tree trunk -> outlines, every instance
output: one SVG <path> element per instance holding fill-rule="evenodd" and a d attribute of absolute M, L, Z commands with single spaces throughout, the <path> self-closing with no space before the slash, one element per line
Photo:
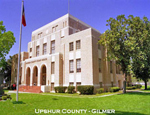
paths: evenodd
<path fill-rule="evenodd" d="M 145 81 L 145 90 L 147 90 L 147 81 L 145 79 L 144 83 Z"/>
<path fill-rule="evenodd" d="M 125 78 L 123 82 L 123 93 L 126 93 L 126 84 L 127 78 L 127 74 L 125 74 Z"/>

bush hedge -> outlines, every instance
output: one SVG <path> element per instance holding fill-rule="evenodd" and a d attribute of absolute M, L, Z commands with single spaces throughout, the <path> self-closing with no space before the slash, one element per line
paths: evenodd
<path fill-rule="evenodd" d="M 132 87 L 126 87 L 126 90 L 132 90 L 133 89 L 133 85 Z"/>
<path fill-rule="evenodd" d="M 132 89 L 136 89 L 137 87 L 136 86 L 132 86 Z"/>
<path fill-rule="evenodd" d="M 58 87 L 54 87 L 55 91 L 55 93 L 65 93 L 65 92 L 67 88 L 68 87 L 60 86 L 56 86 Z"/>
<path fill-rule="evenodd" d="M 118 87 L 110 87 L 110 92 L 116 92 L 120 90 L 120 88 Z"/>
<path fill-rule="evenodd" d="M 96 90 L 98 94 L 99 94 L 104 92 L 104 88 L 100 88 Z"/>
<path fill-rule="evenodd" d="M 74 93 L 75 92 L 74 89 L 75 91 L 75 86 L 68 86 L 68 93 Z"/>
<path fill-rule="evenodd" d="M 93 94 L 94 88 L 94 86 L 88 85 L 81 85 L 83 86 L 78 86 L 77 89 L 80 93 L 81 94 Z"/>
<path fill-rule="evenodd" d="M 143 86 L 141 84 L 137 84 L 134 86 L 138 89 L 139 89 Z"/>
<path fill-rule="evenodd" d="M 7 96 L 2 96 L 2 100 L 7 100 Z"/>
<path fill-rule="evenodd" d="M 11 95 L 6 94 L 2 94 L 4 95 L 0 98 L 3 100 L 11 99 L 10 100 L 12 99 Z"/>

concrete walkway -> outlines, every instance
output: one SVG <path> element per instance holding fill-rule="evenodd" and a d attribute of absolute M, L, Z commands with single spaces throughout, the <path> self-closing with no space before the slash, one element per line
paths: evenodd
<path fill-rule="evenodd" d="M 86 96 L 82 95 L 78 96 L 74 96 L 62 95 L 48 94 L 40 94 L 43 95 L 50 95 L 54 96 L 65 97 L 78 98 L 94 98 L 105 97 L 119 94 L 123 94 L 121 93 L 115 93 L 113 94 L 103 95 L 99 96 L 93 95 L 94 96 L 90 95 L 91 96 L 85 95 Z"/>

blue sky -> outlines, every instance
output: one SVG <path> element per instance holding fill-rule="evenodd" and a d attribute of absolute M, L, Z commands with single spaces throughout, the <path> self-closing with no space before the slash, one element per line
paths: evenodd
<path fill-rule="evenodd" d="M 109 27 L 106 27 L 106 20 L 107 20 L 111 17 L 115 18 L 118 14 L 119 15 L 123 14 L 127 16 L 129 15 L 140 16 L 141 18 L 144 16 L 148 17 L 150 20 L 150 0 L 70 0 L 70 14 L 79 19 L 103 33 Z M 27 26 L 22 28 L 22 46 L 21 51 L 27 51 L 28 42 L 32 41 L 31 40 L 31 32 L 46 24 L 68 13 L 68 0 L 24 0 L 25 13 L 26 21 Z M 16 39 L 16 42 L 10 51 L 7 57 L 7 59 L 9 55 L 13 55 L 17 53 L 18 53 L 19 47 L 19 38 L 20 28 L 21 8 L 21 4 L 22 0 L 0 0 L 0 21 L 4 21 L 3 22 L 6 28 L 6 31 L 11 31 L 13 32 Z"/>

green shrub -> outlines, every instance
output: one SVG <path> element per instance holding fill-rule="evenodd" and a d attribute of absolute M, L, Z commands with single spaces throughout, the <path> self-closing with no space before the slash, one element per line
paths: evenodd
<path fill-rule="evenodd" d="M 67 88 L 68 87 L 60 86 L 56 86 L 58 87 L 54 87 L 55 91 L 55 93 L 65 93 L 65 92 Z"/>
<path fill-rule="evenodd" d="M 126 90 L 132 90 L 133 89 L 133 85 L 132 87 L 126 87 Z"/>
<path fill-rule="evenodd" d="M 77 89 L 80 93 L 81 94 L 93 94 L 94 88 L 94 86 L 86 85 L 82 85 L 84 86 L 78 86 Z"/>
<path fill-rule="evenodd" d="M 120 88 L 118 87 L 110 87 L 110 92 L 116 92 L 120 90 Z"/>
<path fill-rule="evenodd" d="M 68 93 L 74 93 L 75 86 L 68 86 Z"/>
<path fill-rule="evenodd" d="M 104 92 L 104 88 L 100 88 L 96 90 L 98 94 L 99 94 Z"/>
<path fill-rule="evenodd" d="M 7 100 L 7 96 L 2 96 L 2 100 Z"/>
<path fill-rule="evenodd" d="M 132 86 L 132 89 L 136 89 L 137 87 L 136 86 Z"/>
<path fill-rule="evenodd" d="M 137 84 L 134 86 L 138 89 L 139 89 L 143 86 L 141 84 Z"/>
<path fill-rule="evenodd" d="M 8 100 L 9 99 L 13 99 L 11 97 L 11 95 L 7 95 Z"/>

